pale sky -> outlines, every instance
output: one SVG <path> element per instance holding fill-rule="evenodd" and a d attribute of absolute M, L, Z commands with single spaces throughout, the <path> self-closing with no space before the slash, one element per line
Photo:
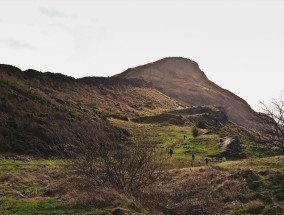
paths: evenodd
<path fill-rule="evenodd" d="M 220 86 L 231 91 L 244 99 L 256 110 L 260 110 L 259 101 L 269 102 L 283 94 L 284 66 L 284 1 L 270 0 L 240 0 L 230 1 L 198 0 L 193 1 L 171 0 L 165 1 L 159 0 L 133 1 L 107 0 L 103 1 L 79 0 L 74 1 L 52 0 L 20 0 L 0 0 L 0 63 L 13 65 L 25 70 L 30 68 L 45 72 L 46 71 L 65 74 L 73 77 L 96 76 L 110 76 L 124 71 L 129 68 L 155 61 L 168 56 L 180 56 L 188 58 L 197 62 L 208 78 Z"/>

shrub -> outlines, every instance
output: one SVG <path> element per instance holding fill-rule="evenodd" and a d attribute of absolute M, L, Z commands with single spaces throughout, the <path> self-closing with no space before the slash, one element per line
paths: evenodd
<path fill-rule="evenodd" d="M 55 132 L 53 135 L 59 153 L 69 160 L 78 175 L 83 175 L 92 180 L 99 185 L 106 184 L 119 190 L 133 194 L 139 194 L 139 191 L 146 186 L 151 183 L 157 178 L 161 166 L 161 161 L 153 149 L 145 144 L 135 145 L 126 141 L 122 131 L 106 123 L 99 123 L 93 124 L 86 122 L 79 122 L 68 128 L 64 128 L 59 132 Z"/>
<path fill-rule="evenodd" d="M 199 130 L 195 125 L 192 129 L 192 134 L 195 139 L 199 134 Z"/>

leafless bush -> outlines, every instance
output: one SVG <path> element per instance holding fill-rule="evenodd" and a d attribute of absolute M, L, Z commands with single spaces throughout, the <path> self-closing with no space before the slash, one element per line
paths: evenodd
<path fill-rule="evenodd" d="M 260 132 L 258 134 L 261 143 L 265 144 L 269 146 L 276 146 L 280 148 L 284 149 L 284 101 L 282 95 L 279 101 L 275 100 L 268 106 L 264 103 L 262 101 L 263 110 L 264 114 L 260 113 L 261 114 L 258 114 Z"/>
<path fill-rule="evenodd" d="M 154 150 L 145 146 L 139 146 L 130 146 L 124 147 L 115 151 L 110 151 L 108 156 L 104 157 L 103 161 L 107 178 L 110 182 L 114 184 L 117 188 L 121 188 L 133 194 L 138 194 L 141 189 L 150 184 L 157 178 L 162 165 L 160 158 Z"/>
<path fill-rule="evenodd" d="M 75 170 L 76 174 L 83 175 L 92 179 L 95 183 L 100 185 L 105 184 L 112 186 L 119 190 L 133 194 L 138 194 L 141 189 L 151 183 L 157 178 L 161 166 L 161 160 L 152 148 L 142 143 L 138 145 L 128 142 L 119 129 L 104 123 L 99 123 L 93 124 L 85 122 L 80 122 L 68 128 L 62 128 L 60 132 L 54 133 L 54 138 L 56 141 L 57 149 L 64 157 L 70 161 Z"/>

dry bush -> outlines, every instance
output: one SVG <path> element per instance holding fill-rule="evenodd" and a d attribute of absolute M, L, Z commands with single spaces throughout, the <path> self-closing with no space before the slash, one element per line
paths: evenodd
<path fill-rule="evenodd" d="M 265 144 L 263 145 L 271 146 L 275 146 L 284 149 L 284 100 L 282 96 L 281 96 L 279 101 L 275 100 L 268 106 L 264 103 L 262 101 L 262 108 L 264 113 L 259 113 L 258 116 L 259 130 L 257 134 L 258 137 L 259 135 L 259 142 Z"/>
<path fill-rule="evenodd" d="M 263 203 L 264 202 L 262 202 L 259 200 L 253 200 L 255 201 L 251 201 L 244 205 L 243 207 L 246 212 L 250 214 L 262 214 L 263 211 L 265 207 Z"/>
<path fill-rule="evenodd" d="M 215 215 L 223 214 L 229 211 L 236 209 L 236 202 L 240 202 L 242 198 L 239 193 L 245 194 L 247 190 L 244 182 L 231 178 L 231 172 L 224 170 L 211 168 L 199 169 L 201 170 L 195 169 L 192 170 L 188 169 L 183 169 L 180 171 L 172 171 L 164 172 L 164 177 L 145 190 L 143 194 L 143 204 L 151 209 L 152 213 L 173 214 L 185 214 L 198 215 L 202 214 Z"/>
<path fill-rule="evenodd" d="M 160 157 L 156 152 L 146 146 L 127 146 L 115 151 L 110 151 L 108 155 L 103 158 L 103 162 L 105 166 L 104 169 L 106 173 L 107 181 L 115 186 L 116 188 L 121 189 L 134 195 L 137 197 L 139 197 L 141 190 L 155 181 L 159 175 L 162 165 Z"/>
<path fill-rule="evenodd" d="M 58 133 L 54 133 L 53 135 L 60 154 L 70 161 L 75 171 L 76 175 L 83 175 L 92 180 L 94 184 L 111 186 L 121 191 L 129 193 L 132 195 L 139 196 L 141 189 L 150 184 L 158 177 L 159 171 L 162 166 L 161 161 L 155 152 L 154 149 L 142 143 L 137 145 L 127 142 L 120 130 L 105 123 L 99 123 L 93 124 L 86 122 L 79 122 L 68 128 L 64 128 Z"/>
<path fill-rule="evenodd" d="M 93 181 L 86 177 L 76 176 L 69 176 L 54 183 L 45 193 L 45 196 L 56 198 L 61 200 L 68 204 L 73 205 L 85 206 L 87 207 L 94 206 L 99 208 L 103 208 L 111 206 L 112 207 L 117 207 L 122 205 L 126 205 L 134 207 L 134 201 L 129 197 L 116 191 L 116 190 L 110 187 L 102 186 L 96 186 Z"/>

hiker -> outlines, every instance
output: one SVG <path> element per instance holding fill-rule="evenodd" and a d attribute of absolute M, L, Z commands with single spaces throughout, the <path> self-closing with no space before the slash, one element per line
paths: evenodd
<path fill-rule="evenodd" d="M 192 159 L 190 163 L 191 167 L 194 167 L 194 164 L 195 156 L 196 155 L 192 154 Z"/>
<path fill-rule="evenodd" d="M 201 165 L 201 161 L 199 159 L 198 164 L 200 167 Z"/>
<path fill-rule="evenodd" d="M 208 166 L 209 160 L 206 156 L 205 163 L 206 161 L 206 166 Z"/>
<path fill-rule="evenodd" d="M 194 159 L 192 159 L 190 163 L 191 167 L 194 167 Z"/>
<path fill-rule="evenodd" d="M 173 152 L 172 147 L 171 149 L 170 147 L 169 154 L 171 158 L 173 154 Z"/>

